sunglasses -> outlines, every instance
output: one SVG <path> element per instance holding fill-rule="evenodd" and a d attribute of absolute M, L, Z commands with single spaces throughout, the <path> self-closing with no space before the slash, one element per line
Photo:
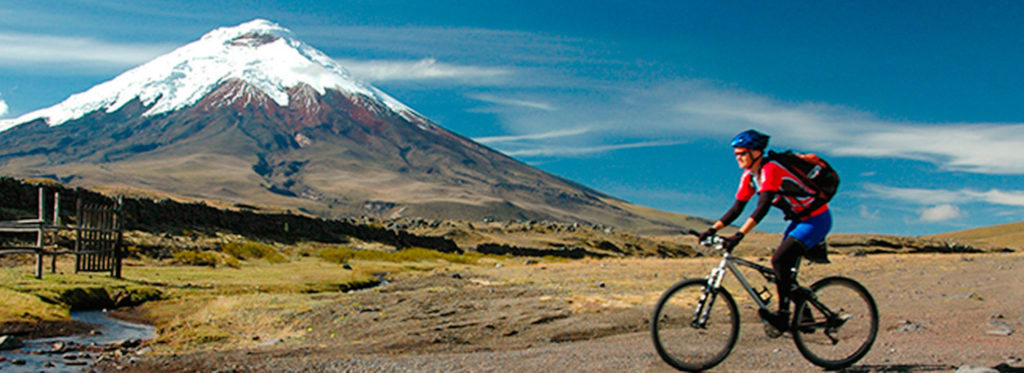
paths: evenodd
<path fill-rule="evenodd" d="M 734 152 L 734 153 L 736 157 L 745 156 L 750 154 L 750 151 L 740 151 L 738 152 Z"/>

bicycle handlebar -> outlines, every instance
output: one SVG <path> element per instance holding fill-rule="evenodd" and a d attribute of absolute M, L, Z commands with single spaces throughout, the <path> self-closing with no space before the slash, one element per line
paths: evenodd
<path fill-rule="evenodd" d="M 712 248 L 716 250 L 724 250 L 724 239 L 717 235 L 713 235 L 698 243 L 703 246 Z M 691 229 L 684 233 L 698 237 L 702 234 L 695 230 Z"/>

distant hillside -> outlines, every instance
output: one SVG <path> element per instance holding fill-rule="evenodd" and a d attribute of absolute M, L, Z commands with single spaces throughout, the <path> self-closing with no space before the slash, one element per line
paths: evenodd
<path fill-rule="evenodd" d="M 1005 224 L 985 227 L 946 233 L 936 235 L 926 236 L 926 238 L 941 240 L 968 242 L 978 245 L 1004 247 L 1017 249 L 1024 248 L 1024 222 L 1016 222 Z"/>
<path fill-rule="evenodd" d="M 517 256 L 556 256 L 573 258 L 619 256 L 649 256 L 678 257 L 695 255 L 692 247 L 672 239 L 665 240 L 619 231 L 609 226 L 529 220 L 509 221 L 490 220 L 469 221 L 423 219 L 383 219 L 368 218 L 326 219 L 286 212 L 260 211 L 255 206 L 239 205 L 228 207 L 217 207 L 205 201 L 181 202 L 154 193 L 145 197 L 124 197 L 125 230 L 143 232 L 149 236 L 186 238 L 145 242 L 126 237 L 127 243 L 151 254 L 186 249 L 215 250 L 216 244 L 195 240 L 201 236 L 215 238 L 222 234 L 238 235 L 250 240 L 292 244 L 300 242 L 317 242 L 329 244 L 346 244 L 358 242 L 377 243 L 379 248 L 396 249 L 419 247 L 444 252 L 476 251 L 493 254 L 509 254 Z M 46 191 L 47 205 L 52 206 L 53 192 L 61 194 L 62 218 L 66 222 L 73 222 L 75 200 L 81 198 L 88 203 L 111 202 L 110 197 L 91 190 L 80 188 L 72 189 L 51 181 L 28 182 L 8 177 L 0 177 L 0 221 L 36 217 L 38 189 L 42 185 Z"/>

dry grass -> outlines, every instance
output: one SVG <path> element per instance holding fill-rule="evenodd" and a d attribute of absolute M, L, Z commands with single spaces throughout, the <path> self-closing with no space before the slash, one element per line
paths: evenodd
<path fill-rule="evenodd" d="M 146 302 L 137 312 L 159 328 L 156 349 L 181 350 L 253 345 L 299 339 L 314 326 L 302 317 L 315 307 L 338 297 L 344 291 L 379 284 L 379 277 L 401 278 L 452 266 L 491 266 L 507 258 L 477 254 L 447 254 L 425 249 L 389 250 L 358 250 L 345 246 L 306 243 L 280 248 L 263 244 L 244 242 L 220 244 L 221 251 L 181 251 L 194 255 L 207 254 L 209 266 L 180 265 L 197 264 L 181 256 L 173 260 L 129 259 L 123 269 L 124 280 L 113 279 L 104 274 L 46 274 L 42 280 L 33 277 L 34 263 L 0 269 L 0 323 L 69 320 L 68 305 L 59 303 L 69 292 L 88 293 L 99 291 L 114 293 L 112 289 L 141 288 L 158 290 L 163 299 Z M 57 263 L 59 270 L 74 268 L 68 256 Z M 235 265 L 218 265 L 233 260 Z"/>

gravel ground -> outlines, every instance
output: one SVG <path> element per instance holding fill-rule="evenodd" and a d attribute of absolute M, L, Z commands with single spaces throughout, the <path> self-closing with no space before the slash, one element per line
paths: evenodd
<path fill-rule="evenodd" d="M 654 372 L 673 371 L 656 354 L 649 337 L 647 319 L 659 294 L 678 278 L 703 276 L 716 260 L 704 258 L 684 260 L 633 259 L 625 260 L 590 260 L 501 267 L 470 266 L 396 281 L 376 289 L 340 295 L 329 304 L 311 311 L 308 320 L 315 330 L 302 337 L 253 349 L 183 353 L 163 352 L 104 359 L 96 368 L 108 371 L 197 371 L 480 372 L 514 371 L 531 372 Z M 1004 372 L 1024 372 L 1024 253 L 993 254 L 917 254 L 832 257 L 834 264 L 805 266 L 801 275 L 805 282 L 837 273 L 859 280 L 872 292 L 879 306 L 882 327 L 872 351 L 849 372 L 949 372 L 984 366 Z M 803 359 L 788 336 L 776 339 L 766 337 L 749 303 L 741 302 L 741 339 L 730 356 L 712 371 L 804 372 L 821 370 Z M 726 282 L 738 300 L 745 297 L 734 283 Z"/>

